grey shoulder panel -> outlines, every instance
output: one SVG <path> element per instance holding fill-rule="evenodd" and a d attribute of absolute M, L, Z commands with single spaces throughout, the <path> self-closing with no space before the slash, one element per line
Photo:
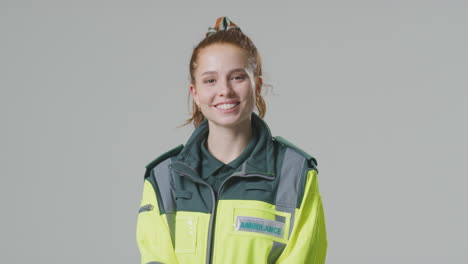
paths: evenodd
<path fill-rule="evenodd" d="M 299 153 L 307 159 L 309 164 L 312 168 L 317 170 L 317 160 L 313 157 L 301 149 L 285 139 L 283 137 L 279 136 L 275 136 L 274 139 L 278 142 L 284 146 L 288 147 L 293 149 Z"/>
<path fill-rule="evenodd" d="M 175 186 L 174 182 L 173 173 L 169 169 L 170 163 L 171 165 L 173 159 L 172 157 L 178 154 L 182 150 L 182 145 L 180 145 L 175 148 L 165 153 L 157 158 L 152 162 L 146 166 L 145 181 L 148 180 L 152 185 L 154 189 L 157 199 L 160 214 L 170 213 L 175 211 L 175 197 L 174 192 Z"/>
<path fill-rule="evenodd" d="M 290 235 L 295 222 L 295 210 L 300 205 L 299 201 L 303 191 L 304 173 L 308 163 L 306 157 L 292 148 L 285 148 L 285 153 L 283 159 L 280 177 L 276 194 L 276 210 L 290 213 L 291 221 L 289 233 Z"/>
<path fill-rule="evenodd" d="M 173 159 L 168 158 L 163 161 L 153 168 L 149 172 L 151 176 L 150 181 L 153 179 L 157 186 L 159 195 L 158 200 L 163 204 L 163 210 L 160 209 L 161 212 L 168 213 L 175 211 L 175 186 L 174 182 L 173 175 L 169 170 L 169 166 Z"/>
<path fill-rule="evenodd" d="M 181 144 L 176 147 L 166 152 L 155 159 L 147 165 L 146 166 L 147 169 L 151 169 L 155 167 L 160 163 L 165 160 L 180 153 L 183 148 L 183 144 Z"/>

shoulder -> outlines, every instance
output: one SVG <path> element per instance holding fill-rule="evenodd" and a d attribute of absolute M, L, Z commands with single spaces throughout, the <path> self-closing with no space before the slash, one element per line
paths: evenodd
<path fill-rule="evenodd" d="M 315 158 L 306 152 L 289 141 L 280 136 L 276 136 L 272 138 L 274 139 L 274 141 L 278 142 L 281 146 L 285 148 L 289 148 L 293 150 L 297 153 L 302 156 L 307 160 L 308 160 L 308 165 L 312 168 L 317 170 L 317 162 L 316 158 Z"/>
<path fill-rule="evenodd" d="M 166 160 L 171 157 L 175 156 L 179 154 L 183 148 L 183 144 L 181 144 L 171 149 L 160 155 L 152 161 L 145 166 L 148 170 L 152 169 L 162 162 Z"/>

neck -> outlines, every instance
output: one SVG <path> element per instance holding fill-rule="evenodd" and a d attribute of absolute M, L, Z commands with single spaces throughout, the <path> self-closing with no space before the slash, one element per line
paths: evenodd
<path fill-rule="evenodd" d="M 217 159 L 226 164 L 227 164 L 234 160 L 242 154 L 252 136 L 251 118 L 249 118 L 242 123 L 233 127 L 226 127 L 217 125 L 209 122 L 209 132 L 208 137 L 206 142 L 208 151 Z"/>

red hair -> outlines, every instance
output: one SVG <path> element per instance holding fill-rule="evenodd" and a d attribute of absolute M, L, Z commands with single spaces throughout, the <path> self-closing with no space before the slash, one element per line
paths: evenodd
<path fill-rule="evenodd" d="M 242 49 L 247 53 L 249 66 L 252 68 L 255 86 L 256 103 L 255 103 L 259 113 L 258 113 L 261 118 L 265 117 L 266 109 L 266 104 L 261 94 L 263 82 L 262 79 L 262 67 L 260 55 L 250 38 L 240 31 L 234 30 L 223 31 L 221 30 L 209 35 L 205 38 L 194 48 L 189 65 L 190 78 L 191 84 L 195 85 L 195 78 L 194 74 L 198 57 L 200 50 L 214 44 L 220 43 L 221 44 L 232 44 Z M 194 127 L 199 127 L 197 126 L 206 119 L 192 99 L 192 107 L 191 118 L 187 119 L 181 126 L 193 123 Z M 190 99 L 190 90 L 189 92 L 189 101 Z"/>

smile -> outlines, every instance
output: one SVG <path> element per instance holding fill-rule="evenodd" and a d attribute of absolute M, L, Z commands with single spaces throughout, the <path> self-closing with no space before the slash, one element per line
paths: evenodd
<path fill-rule="evenodd" d="M 221 104 L 217 106 L 216 107 L 220 109 L 226 110 L 231 109 L 238 105 L 239 105 L 239 103 L 236 103 L 232 104 Z"/>
<path fill-rule="evenodd" d="M 236 103 L 232 104 L 222 104 L 215 106 L 216 108 L 225 113 L 227 113 L 232 112 L 236 110 L 240 104 L 241 103 Z"/>

